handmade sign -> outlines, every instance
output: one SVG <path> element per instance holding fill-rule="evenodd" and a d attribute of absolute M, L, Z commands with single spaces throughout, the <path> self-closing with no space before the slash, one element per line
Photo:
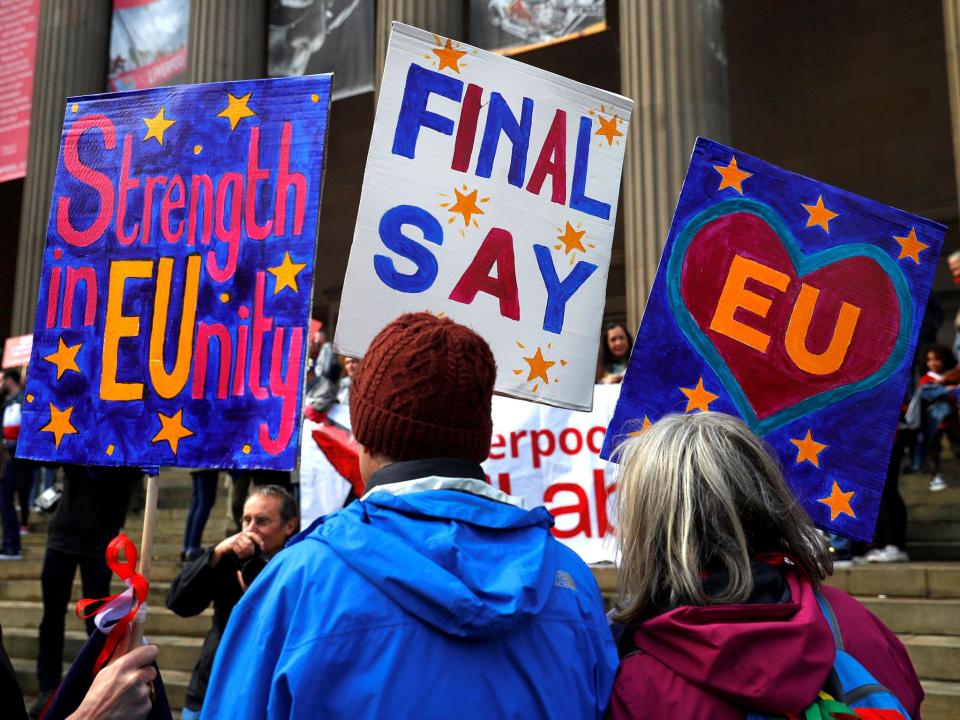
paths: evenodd
<path fill-rule="evenodd" d="M 31 459 L 99 465 L 222 467 L 292 469 L 297 464 L 302 388 L 331 80 L 327 75 L 187 86 L 73 98 L 67 105 L 41 275 L 37 317 L 18 454 Z"/>
<path fill-rule="evenodd" d="M 29 360 L 31 352 L 33 337 L 32 335 L 24 335 L 5 338 L 1 367 L 5 369 L 22 366 L 27 364 Z"/>
<path fill-rule="evenodd" d="M 394 23 L 383 76 L 355 233 L 347 271 L 335 341 L 339 353 L 361 357 L 377 332 L 400 313 L 426 310 L 448 316 L 475 329 L 490 343 L 498 364 L 497 392 L 574 409 L 590 409 L 623 158 L 632 101 L 422 30 Z"/>
<path fill-rule="evenodd" d="M 705 139 L 698 138 L 602 456 L 608 457 L 616 443 L 668 413 L 718 411 L 740 416 L 776 453 L 794 492 L 819 527 L 858 539 L 871 540 L 896 426 L 924 310 L 945 233 L 941 225 L 781 169 L 746 154 Z"/>

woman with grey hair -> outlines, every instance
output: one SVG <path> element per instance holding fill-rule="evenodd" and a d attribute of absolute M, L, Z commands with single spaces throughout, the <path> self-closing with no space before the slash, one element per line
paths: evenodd
<path fill-rule="evenodd" d="M 890 693 L 885 696 L 915 718 L 924 694 L 902 643 L 875 617 L 848 594 L 821 584 L 833 569 L 825 543 L 786 484 L 776 461 L 762 444 L 738 419 L 715 412 L 665 417 L 619 447 L 618 543 L 620 554 L 620 602 L 612 614 L 622 660 L 608 713 L 611 718 L 656 717 L 742 719 L 753 713 L 801 716 L 829 685 L 838 646 L 846 650 Z M 836 638 L 825 612 L 835 618 Z"/>

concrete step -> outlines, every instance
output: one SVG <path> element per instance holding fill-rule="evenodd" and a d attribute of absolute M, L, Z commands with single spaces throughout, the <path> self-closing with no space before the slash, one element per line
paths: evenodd
<path fill-rule="evenodd" d="M 960 637 L 947 635 L 908 635 L 899 636 L 907 649 L 918 676 L 931 680 L 960 681 Z"/>
<path fill-rule="evenodd" d="M 914 532 L 912 527 L 926 523 L 960 523 L 960 503 L 940 503 L 933 499 L 930 504 L 919 504 L 908 508 L 908 533 Z"/>
<path fill-rule="evenodd" d="M 908 525 L 907 532 L 907 538 L 908 544 L 915 541 L 960 541 L 960 522 L 926 522 L 924 523 L 916 522 Z"/>
<path fill-rule="evenodd" d="M 211 627 L 213 611 L 209 608 L 196 617 L 182 618 L 161 606 L 151 606 L 145 628 L 146 634 L 169 635 L 192 637 L 203 637 Z M 25 601 L 5 600 L 0 602 L 0 614 L 4 633 L 10 628 L 37 629 L 42 617 L 42 603 L 35 601 Z M 84 623 L 75 615 L 73 607 L 66 608 L 66 629 L 71 630 L 84 630 Z"/>
<path fill-rule="evenodd" d="M 171 707 L 179 711 L 183 707 L 191 673 L 183 671 L 168 670 L 164 667 L 162 656 L 158 661 L 161 667 L 161 673 Z M 35 664 L 31 660 L 20 658 L 11 658 L 22 691 L 25 696 L 35 697 L 38 691 L 37 681 L 35 671 Z M 64 672 L 68 669 L 69 665 L 65 663 Z"/>
<path fill-rule="evenodd" d="M 0 580 L 0 600 L 35 601 L 42 601 L 42 589 L 39 579 L 20 579 L 18 580 Z M 148 603 L 151 607 L 159 607 L 164 605 L 166 596 L 171 583 L 155 581 L 150 583 Z M 78 577 L 73 583 L 71 595 L 71 604 L 75 602 L 82 597 L 81 581 Z M 111 583 L 110 593 L 119 593 L 127 587 L 115 578 Z"/>
<path fill-rule="evenodd" d="M 930 541 L 908 541 L 906 549 L 912 560 L 917 561 L 960 561 L 960 541 L 942 540 Z"/>
<path fill-rule="evenodd" d="M 841 589 L 852 595 L 925 598 L 960 598 L 960 564 L 944 563 L 892 563 L 890 564 L 869 564 L 847 568 L 836 568 L 832 577 L 827 580 L 827 584 Z"/>
<path fill-rule="evenodd" d="M 24 554 L 25 558 L 19 561 L 0 561 L 0 578 L 7 580 L 26 579 L 32 579 L 38 582 L 41 576 L 43 554 L 43 550 L 34 550 L 32 553 L 30 548 L 25 548 Z M 153 560 L 149 577 L 150 581 L 170 582 L 179 574 L 182 568 L 182 564 L 179 559 L 166 558 L 159 560 Z"/>
<path fill-rule="evenodd" d="M 892 631 L 899 634 L 954 635 L 960 631 L 960 599 L 930 599 L 857 597 L 859 601 L 872 612 Z"/>
<path fill-rule="evenodd" d="M 160 665 L 165 674 L 168 670 L 191 672 L 199 657 L 203 639 L 198 637 L 189 637 L 147 634 L 148 641 L 158 646 L 161 650 Z M 3 644 L 10 657 L 35 661 L 38 650 L 38 631 L 34 629 L 20 628 L 3 629 Z M 64 661 L 67 665 L 72 662 L 87 639 L 86 632 L 78 630 L 68 630 L 65 634 Z"/>
<path fill-rule="evenodd" d="M 938 681 L 931 680 L 922 682 L 925 695 L 925 699 L 921 707 L 922 715 L 925 720 L 958 720 L 960 716 L 960 683 L 956 682 Z"/>

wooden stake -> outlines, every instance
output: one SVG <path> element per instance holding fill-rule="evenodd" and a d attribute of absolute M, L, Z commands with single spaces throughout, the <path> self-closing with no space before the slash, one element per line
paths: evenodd
<path fill-rule="evenodd" d="M 149 580 L 151 566 L 153 535 L 157 511 L 159 484 L 159 474 L 148 475 L 143 520 L 141 543 L 139 550 L 139 561 L 138 572 Z M 134 622 L 130 647 L 137 647 L 143 643 L 143 632 L 142 623 Z"/>

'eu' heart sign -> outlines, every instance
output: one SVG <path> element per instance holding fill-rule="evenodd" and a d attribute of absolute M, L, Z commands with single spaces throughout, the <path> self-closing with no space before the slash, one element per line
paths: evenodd
<path fill-rule="evenodd" d="M 603 454 L 608 456 L 617 442 L 669 413 L 720 411 L 737 415 L 775 449 L 793 490 L 820 526 L 869 541 L 890 456 L 891 442 L 944 233 L 942 226 L 780 169 L 728 147 L 698 139 Z"/>

